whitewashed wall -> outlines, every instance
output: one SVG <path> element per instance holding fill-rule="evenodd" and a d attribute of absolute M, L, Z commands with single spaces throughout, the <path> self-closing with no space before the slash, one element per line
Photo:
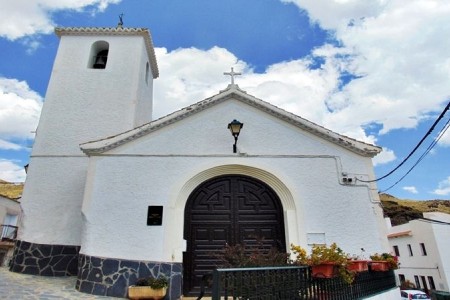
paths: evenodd
<path fill-rule="evenodd" d="M 339 181 L 342 171 L 366 176 L 372 172 L 370 158 L 362 157 L 321 139 L 238 101 L 230 100 L 225 102 L 98 156 L 91 156 L 83 205 L 85 232 L 80 253 L 96 256 L 161 261 L 181 261 L 181 253 L 184 249 L 183 235 L 184 207 L 189 193 L 197 186 L 191 183 L 200 177 L 206 180 L 215 174 L 243 173 L 261 179 L 273 187 L 280 197 L 285 211 L 287 239 L 287 247 L 291 242 L 306 245 L 311 234 L 321 235 L 327 243 L 336 242 L 347 252 L 360 254 L 362 246 L 368 252 L 379 252 L 387 249 L 387 238 L 379 229 L 383 222 L 381 210 L 366 184 L 344 185 Z M 163 227 L 146 226 L 147 209 L 149 205 L 164 205 Z M 234 118 L 244 123 L 238 143 L 239 154 L 232 154 L 233 139 L 226 126 Z"/>
<path fill-rule="evenodd" d="M 391 227 L 389 233 L 397 233 L 411 230 L 410 234 L 388 239 L 391 247 L 398 246 L 400 254 L 399 258 L 400 268 L 395 271 L 397 276 L 403 274 L 405 278 L 415 284 L 414 276 L 419 276 L 421 287 L 423 288 L 421 276 L 425 276 L 428 288 L 430 288 L 428 281 L 428 276 L 432 276 L 435 283 L 436 289 L 444 291 L 450 291 L 450 255 L 448 255 L 450 247 L 450 229 L 448 225 L 433 224 L 426 222 L 415 220 L 406 224 Z M 436 213 L 424 213 L 425 217 L 446 222 L 450 222 L 450 214 Z M 427 251 L 427 256 L 423 255 L 420 247 L 420 243 L 424 243 Z M 409 255 L 408 244 L 411 245 L 413 256 Z"/>
<path fill-rule="evenodd" d="M 152 97 L 152 84 L 146 85 L 144 76 L 146 60 L 145 50 L 143 38 L 139 36 L 63 36 L 61 40 L 45 99 L 45 103 L 42 111 L 32 155 L 64 154 L 69 155 L 81 155 L 79 144 L 113 135 L 134 128 L 136 124 L 151 121 Z M 105 69 L 92 69 L 88 67 L 92 44 L 97 41 L 107 41 L 109 45 L 109 52 L 107 64 Z M 140 101 L 139 108 L 139 121 L 135 120 L 136 107 Z M 152 76 L 149 76 L 149 82 L 152 82 Z"/>
<path fill-rule="evenodd" d="M 17 215 L 18 217 L 18 221 L 20 221 L 21 213 L 20 205 L 19 201 L 9 199 L 2 196 L 0 196 L 0 224 L 4 224 L 4 221 L 7 214 L 13 215 Z"/>
<path fill-rule="evenodd" d="M 145 80 L 145 66 L 148 60 L 144 39 L 141 35 L 133 36 L 115 35 L 109 32 L 105 35 L 94 36 L 62 35 L 44 104 L 32 152 L 22 199 L 24 213 L 23 224 L 19 232 L 19 239 L 31 242 L 45 244 L 80 245 L 82 225 L 81 207 L 89 158 L 80 149 L 79 144 L 119 133 L 151 120 L 153 78 L 150 71 L 147 84 Z M 109 43 L 108 61 L 105 69 L 95 69 L 89 68 L 92 44 L 97 41 L 105 41 Z"/>
<path fill-rule="evenodd" d="M 28 169 L 27 180 L 22 197 L 22 206 L 24 213 L 19 231 L 18 239 L 33 243 L 46 244 L 75 245 L 80 245 L 80 236 L 82 225 L 81 213 L 80 213 L 82 201 L 88 161 L 88 157 L 69 157 L 61 159 L 60 157 L 34 157 L 29 165 L 34 167 Z"/>

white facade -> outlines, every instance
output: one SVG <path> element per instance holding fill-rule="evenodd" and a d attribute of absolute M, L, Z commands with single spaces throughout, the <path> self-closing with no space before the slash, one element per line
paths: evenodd
<path fill-rule="evenodd" d="M 17 272 L 50 276 L 78 275 L 77 289 L 84 292 L 102 295 L 124 296 L 129 283 L 135 282 L 137 274 L 147 277 L 149 270 L 157 270 L 171 277 L 171 299 L 177 299 L 182 293 L 183 279 L 193 275 L 185 268 L 187 203 L 194 190 L 212 178 L 222 175 L 251 177 L 275 193 L 274 202 L 281 203 L 280 218 L 283 222 L 285 249 L 289 249 L 291 243 L 307 247 L 317 243 L 328 244 L 335 242 L 346 252 L 359 255 L 362 247 L 367 253 L 386 252 L 388 248 L 387 233 L 375 183 L 366 183 L 374 178 L 372 158 L 380 152 L 381 148 L 340 135 L 254 97 L 232 84 L 216 95 L 155 121 L 151 121 L 152 103 L 152 79 L 159 75 L 149 32 L 145 29 L 101 28 L 65 28 L 55 30 L 61 39 L 33 149 L 22 199 L 24 215 L 17 246 L 17 254 L 11 269 Z M 226 127 L 234 118 L 244 123 L 237 146 L 237 153 L 232 152 L 233 138 Z M 147 226 L 149 206 L 163 207 L 162 226 Z M 259 222 L 265 223 L 264 214 L 259 214 Z M 100 58 L 100 68 L 93 67 Z"/>
<path fill-rule="evenodd" d="M 395 246 L 398 250 L 400 267 L 396 272 L 399 282 L 401 277 L 402 279 L 411 281 L 417 288 L 426 289 L 434 289 L 449 292 L 450 282 L 450 215 L 438 212 L 423 213 L 424 219 L 413 220 L 406 224 L 390 227 L 388 236 L 390 245 L 393 252 Z M 437 222 L 430 221 L 435 219 Z"/>
<path fill-rule="evenodd" d="M 20 239 L 35 243 L 69 245 L 80 245 L 82 221 L 80 211 L 87 169 L 88 159 L 79 149 L 80 143 L 119 133 L 151 121 L 153 81 L 159 74 L 148 30 L 144 29 L 74 28 L 60 28 L 55 31 L 61 39 L 45 99 L 45 104 L 42 111 L 30 160 L 26 183 L 24 188 L 22 205 L 26 212 L 20 232 Z M 108 49 L 106 68 L 100 69 L 93 68 L 95 49 L 98 44 Z"/>
<path fill-rule="evenodd" d="M 316 243 L 329 243 L 336 242 L 347 252 L 359 254 L 362 247 L 369 253 L 387 250 L 387 241 L 382 230 L 384 223 L 378 197 L 372 185 L 355 181 L 351 184 L 344 184 L 342 173 L 365 180 L 373 178 L 371 158 L 355 153 L 371 146 L 347 139 L 342 146 L 333 142 L 333 133 L 270 105 L 243 92 L 235 85 L 230 85 L 226 90 L 211 98 L 130 132 L 103 140 L 82 145 L 82 149 L 90 156 L 88 176 L 82 210 L 85 221 L 85 230 L 80 252 L 87 255 L 149 260 L 181 262 L 184 249 L 183 232 L 184 211 L 187 199 L 194 188 L 207 179 L 224 174 L 245 174 L 264 181 L 272 187 L 280 197 L 284 208 L 287 249 L 291 243 L 307 246 Z M 150 205 L 162 205 L 164 209 L 164 227 L 146 227 L 146 207 Z M 245 124 L 239 137 L 237 154 L 231 153 L 232 140 L 226 124 L 236 118 Z M 118 244 L 116 238 L 126 236 L 130 244 L 139 245 L 130 253 L 128 243 Z M 327 140 L 318 137 L 320 130 L 327 132 Z M 152 240 L 160 240 L 164 242 L 156 244 Z"/>

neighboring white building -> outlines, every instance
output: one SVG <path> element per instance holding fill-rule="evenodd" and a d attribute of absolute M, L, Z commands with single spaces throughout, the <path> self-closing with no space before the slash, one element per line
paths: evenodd
<path fill-rule="evenodd" d="M 403 281 L 408 280 L 415 284 L 417 288 L 428 290 L 436 290 L 449 292 L 450 282 L 450 215 L 439 212 L 428 212 L 423 214 L 423 219 L 419 219 L 411 221 L 405 224 L 390 227 L 388 237 L 392 251 L 399 257 L 400 267 L 396 272 L 399 284 Z"/>
<path fill-rule="evenodd" d="M 253 242 L 256 236 L 263 237 L 265 242 L 286 251 L 291 243 L 304 246 L 335 242 L 346 252 L 359 253 L 362 247 L 369 253 L 388 251 L 386 228 L 375 183 L 364 183 L 374 179 L 372 159 L 382 149 L 336 133 L 247 94 L 233 82 L 218 94 L 157 120 L 151 120 L 153 79 L 158 77 L 158 70 L 149 31 L 141 28 L 59 28 L 55 31 L 61 39 L 30 160 L 22 201 L 24 217 L 11 270 L 23 273 L 55 276 L 78 275 L 77 288 L 83 292 L 101 295 L 124 296 L 129 283 L 142 276 L 163 273 L 171 277 L 169 299 L 177 299 L 182 295 L 198 295 L 201 277 L 215 268 L 215 253 L 227 244 Z M 232 147 L 234 140 L 226 126 L 235 119 L 244 123 L 235 154 Z"/>
<path fill-rule="evenodd" d="M 20 203 L 17 199 L 11 199 L 6 197 L 0 196 L 0 262 L 0 266 L 6 266 L 9 262 L 12 257 L 14 247 L 14 243 L 16 238 L 17 232 L 17 226 L 21 216 L 21 212 Z"/>

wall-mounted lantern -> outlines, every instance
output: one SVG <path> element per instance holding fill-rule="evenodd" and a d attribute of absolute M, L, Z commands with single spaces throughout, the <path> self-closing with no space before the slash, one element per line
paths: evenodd
<path fill-rule="evenodd" d="M 243 123 L 240 122 L 235 119 L 230 123 L 228 124 L 228 128 L 231 132 L 231 133 L 235 140 L 235 142 L 233 146 L 233 153 L 236 153 L 237 151 L 236 146 L 238 138 L 238 137 L 243 126 Z"/>

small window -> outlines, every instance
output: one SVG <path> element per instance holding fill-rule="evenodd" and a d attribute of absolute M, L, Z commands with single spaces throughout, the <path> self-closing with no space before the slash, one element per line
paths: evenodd
<path fill-rule="evenodd" d="M 421 285 L 420 284 L 419 278 L 416 274 L 414 277 L 416 285 L 416 288 L 419 289 L 420 289 Z"/>
<path fill-rule="evenodd" d="M 395 255 L 396 256 L 400 256 L 399 249 L 400 248 L 396 245 L 394 245 L 393 248 Z"/>
<path fill-rule="evenodd" d="M 89 64 L 89 68 L 96 69 L 105 69 L 107 64 L 109 49 L 109 45 L 110 44 L 105 41 L 97 41 L 92 45 L 90 55 Z"/>
<path fill-rule="evenodd" d="M 17 226 L 18 216 L 16 215 L 9 214 L 7 213 L 1 227 L 1 240 L 15 240 L 17 235 Z"/>
<path fill-rule="evenodd" d="M 420 245 L 421 251 L 423 256 L 427 256 L 427 253 L 424 243 L 420 243 Z"/>
<path fill-rule="evenodd" d="M 436 289 L 433 277 L 432 276 L 428 276 L 428 280 L 430 287 L 430 289 L 434 290 Z"/>
<path fill-rule="evenodd" d="M 425 276 L 421 276 L 422 286 L 423 289 L 427 291 L 428 289 L 426 278 Z"/>
<path fill-rule="evenodd" d="M 410 244 L 407 244 L 408 249 L 410 257 L 411 256 L 413 256 L 413 253 L 412 248 Z"/>
<path fill-rule="evenodd" d="M 399 280 L 400 284 L 402 284 L 406 281 L 405 276 L 404 274 L 399 274 L 398 277 L 399 275 Z"/>

